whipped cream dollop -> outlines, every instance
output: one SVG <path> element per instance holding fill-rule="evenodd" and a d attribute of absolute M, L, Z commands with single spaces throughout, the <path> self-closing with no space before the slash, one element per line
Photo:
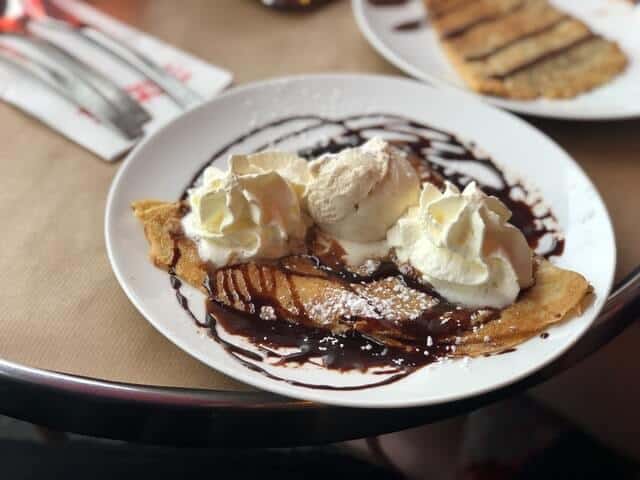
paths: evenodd
<path fill-rule="evenodd" d="M 276 258 L 303 250 L 305 237 L 310 221 L 302 208 L 302 201 L 309 175 L 307 161 L 293 154 L 276 152 L 267 152 L 245 156 L 237 155 L 230 158 L 228 171 L 224 171 L 212 166 L 204 170 L 201 184 L 189 191 L 188 201 L 192 211 L 184 217 L 182 223 L 185 234 L 197 243 L 199 256 L 217 266 L 263 258 Z"/>
<path fill-rule="evenodd" d="M 388 233 L 388 243 L 394 248 L 399 262 L 408 263 L 422 275 L 424 280 L 430 283 L 436 291 L 449 301 L 471 307 L 487 307 L 502 308 L 515 302 L 520 290 L 529 287 L 533 282 L 533 255 L 522 232 L 508 222 L 512 213 L 499 199 L 484 194 L 473 181 L 461 193 L 452 183 L 447 183 L 445 191 L 441 192 L 431 184 L 424 184 L 418 205 L 410 209 Z"/>
<path fill-rule="evenodd" d="M 407 159 L 405 153 L 380 138 L 374 138 L 359 147 L 345 149 L 336 154 L 325 154 L 309 163 L 310 178 L 306 194 L 306 205 L 311 216 L 319 227 L 339 240 L 362 243 L 377 242 L 384 247 L 387 231 L 408 208 L 417 203 L 420 193 L 420 182 L 416 172 Z"/>

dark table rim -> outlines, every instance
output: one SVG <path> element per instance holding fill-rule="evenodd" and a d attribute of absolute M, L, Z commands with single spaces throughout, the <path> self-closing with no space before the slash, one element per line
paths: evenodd
<path fill-rule="evenodd" d="M 283 397 L 260 391 L 243 392 L 151 386 L 105 381 L 31 367 L 0 359 L 0 412 L 54 429 L 102 437 L 148 443 L 199 446 L 280 446 L 331 442 L 380 434 L 441 420 L 466 413 L 534 386 L 573 366 L 608 343 L 633 323 L 640 308 L 640 265 L 617 285 L 607 301 L 598 321 L 574 347 L 546 367 L 514 383 L 490 392 L 447 403 L 402 409 L 368 409 L 333 407 Z M 279 425 L 278 435 L 273 435 L 273 425 Z"/>

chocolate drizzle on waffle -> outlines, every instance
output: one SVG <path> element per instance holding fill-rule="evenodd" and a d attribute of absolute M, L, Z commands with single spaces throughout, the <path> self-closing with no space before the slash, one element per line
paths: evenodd
<path fill-rule="evenodd" d="M 427 24 L 424 18 L 418 18 L 418 19 L 401 22 L 393 27 L 394 31 L 403 32 L 413 31 L 421 28 Z"/>
<path fill-rule="evenodd" d="M 483 24 L 495 22 L 507 15 L 522 9 L 526 6 L 527 2 L 526 0 L 522 0 L 509 8 L 495 13 L 491 13 L 475 18 L 467 23 L 441 33 L 441 37 L 448 40 L 461 36 L 476 27 Z"/>
<path fill-rule="evenodd" d="M 275 261 L 262 261 L 216 268 L 209 266 L 204 285 L 207 295 L 205 319 L 201 321 L 192 313 L 175 272 L 180 252 L 175 248 L 173 262 L 169 270 L 172 286 L 179 302 L 199 326 L 208 328 L 212 337 L 231 355 L 248 368 L 274 379 L 305 387 L 338 390 L 352 390 L 373 387 L 397 381 L 421 367 L 455 353 L 458 336 L 497 318 L 501 312 L 489 308 L 469 309 L 451 304 L 418 279 L 414 272 L 389 260 L 381 262 L 365 272 L 352 270 L 342 263 L 343 252 L 334 241 L 324 250 L 315 248 L 316 232 L 312 228 L 307 243 L 312 254 L 285 257 Z M 467 143 L 446 132 L 401 116 L 386 114 L 369 114 L 332 119 L 315 116 L 299 116 L 283 118 L 254 129 L 223 147 L 210 160 L 216 160 L 255 136 L 276 129 L 279 133 L 267 144 L 255 149 L 276 148 L 286 141 L 296 139 L 329 126 L 341 130 L 326 141 L 300 150 L 299 154 L 308 159 L 362 144 L 371 136 L 381 134 L 407 153 L 412 164 L 423 180 L 442 186 L 446 179 L 462 188 L 473 178 L 457 169 L 461 166 L 472 164 L 482 169 L 494 180 L 490 183 L 478 182 L 485 191 L 500 198 L 513 212 L 513 223 L 521 229 L 534 249 L 542 237 L 552 236 L 557 240 L 543 255 L 561 254 L 563 243 L 556 230 L 547 224 L 554 216 L 548 211 L 540 215 L 523 199 L 529 197 L 526 188 L 520 182 L 509 182 L 504 173 L 489 157 L 480 154 L 472 143 Z M 339 386 L 310 384 L 281 377 L 274 372 L 277 366 L 293 366 L 311 364 L 340 371 L 360 371 L 384 378 L 364 384 Z M 320 315 L 299 289 L 304 280 L 320 282 L 340 292 L 343 297 L 363 307 L 354 314 Z M 398 319 L 394 307 L 384 310 L 367 291 L 378 282 L 393 282 L 399 292 L 410 292 L 421 297 L 427 306 L 413 315 Z M 252 347 L 251 351 L 229 340 L 228 335 L 243 337 Z M 186 199 L 188 189 L 197 182 L 207 163 L 196 175 L 181 197 Z"/>
<path fill-rule="evenodd" d="M 409 3 L 409 0 L 368 0 L 369 4 L 373 6 L 379 7 L 396 6 L 401 6 L 406 4 Z"/>
<path fill-rule="evenodd" d="M 522 34 L 490 50 L 480 53 L 469 54 L 465 56 L 465 60 L 470 61 L 484 61 L 514 45 L 521 42 L 544 34 L 551 31 L 559 25 L 567 21 L 570 17 L 564 15 L 549 23 L 539 28 Z"/>
<path fill-rule="evenodd" d="M 449 4 L 443 7 L 430 9 L 429 13 L 431 17 L 436 18 L 441 18 L 445 16 L 469 5 L 478 0 L 459 0 L 454 2 L 449 2 Z"/>
<path fill-rule="evenodd" d="M 543 63 L 558 56 L 562 55 L 572 49 L 584 44 L 597 38 L 591 31 L 582 37 L 575 40 L 566 45 L 543 52 L 538 56 L 513 68 L 503 72 L 490 75 L 490 78 L 501 80 L 503 80 Z"/>
<path fill-rule="evenodd" d="M 595 33 L 585 23 L 558 8 L 549 0 L 472 0 L 468 1 L 424 0 L 430 24 L 436 31 L 446 53 L 467 84 L 475 90 L 482 93 L 520 99 L 549 98 L 570 98 L 604 84 L 622 72 L 629 61 L 619 45 Z"/>

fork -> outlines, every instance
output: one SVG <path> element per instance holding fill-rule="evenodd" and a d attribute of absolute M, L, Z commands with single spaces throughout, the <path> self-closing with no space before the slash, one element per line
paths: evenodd
<path fill-rule="evenodd" d="M 41 85 L 94 116 L 118 133 L 128 139 L 132 140 L 142 135 L 142 128 L 138 125 L 134 125 L 108 102 L 77 77 L 60 68 L 52 68 L 48 65 L 37 61 L 14 50 L 0 46 L 0 62 Z"/>
<path fill-rule="evenodd" d="M 57 6 L 49 1 L 37 0 L 6 0 L 14 11 L 19 11 L 24 18 L 35 20 L 34 22 L 28 22 L 28 28 L 33 31 L 39 30 L 44 35 L 46 30 L 64 32 L 74 36 L 78 40 L 92 47 L 100 49 L 127 67 L 131 68 L 152 81 L 170 97 L 179 107 L 186 109 L 199 103 L 203 100 L 201 96 L 186 86 L 172 75 L 140 53 L 125 45 L 117 39 L 89 25 L 85 24 L 68 12 L 62 10 Z"/>
<path fill-rule="evenodd" d="M 143 125 L 151 119 L 150 115 L 127 95 L 110 81 L 94 70 L 55 45 L 45 40 L 12 34 L 5 34 L 0 37 L 0 44 L 8 46 L 31 61 L 55 73 L 55 77 L 63 87 L 77 83 L 80 87 L 70 88 L 74 91 L 80 88 L 87 92 L 83 96 L 85 100 L 83 105 L 88 111 L 92 111 L 95 104 L 106 104 L 101 110 L 110 112 L 110 117 L 113 122 L 131 136 L 135 137 L 141 135 Z"/>
<path fill-rule="evenodd" d="M 135 101 L 109 79 L 90 66 L 86 64 L 53 43 L 27 30 L 28 20 L 22 9 L 22 4 L 8 1 L 0 9 L 0 32 L 5 44 L 9 42 L 10 48 L 29 60 L 29 64 L 35 63 L 46 69 L 55 71 L 65 79 L 72 75 L 77 77 L 77 82 L 83 82 L 85 86 L 94 91 L 96 95 L 89 93 L 83 96 L 84 101 L 92 101 L 92 103 L 82 103 L 82 99 L 76 96 L 73 90 L 68 92 L 84 108 L 103 120 L 114 120 L 114 116 L 110 113 L 109 118 L 100 117 L 100 111 L 110 111 L 110 107 L 93 108 L 93 104 L 101 104 L 107 102 L 120 113 L 120 118 L 115 118 L 115 126 L 124 126 L 124 133 L 128 138 L 138 136 L 142 133 L 141 129 L 144 124 L 151 120 L 151 116 Z M 29 65 L 28 70 L 33 74 L 33 65 Z M 50 80 L 50 76 L 45 76 Z"/>

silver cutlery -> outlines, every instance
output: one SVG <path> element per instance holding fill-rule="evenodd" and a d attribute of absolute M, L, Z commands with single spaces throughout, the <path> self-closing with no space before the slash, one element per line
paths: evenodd
<path fill-rule="evenodd" d="M 0 43 L 7 44 L 20 53 L 26 55 L 34 61 L 45 65 L 50 69 L 55 71 L 60 70 L 63 76 L 75 75 L 79 81 L 84 83 L 111 104 L 121 115 L 121 122 L 130 126 L 132 131 L 138 130 L 152 118 L 139 104 L 110 80 L 88 65 L 84 63 L 54 44 L 46 40 L 18 34 L 6 33 L 0 36 Z"/>
<path fill-rule="evenodd" d="M 104 52 L 116 61 L 148 78 L 161 89 L 181 108 L 188 108 L 200 102 L 201 97 L 160 66 L 108 35 L 79 21 L 68 13 L 48 9 L 46 3 L 42 3 L 42 11 L 31 11 L 22 0 L 8 0 L 0 3 L 0 18 L 4 21 L 0 26 L 0 44 L 10 45 L 10 51 L 3 52 L 3 63 L 9 64 L 31 78 L 35 78 L 51 90 L 84 109 L 116 130 L 130 140 L 143 134 L 142 126 L 151 119 L 150 114 L 131 97 L 103 74 L 60 46 L 59 32 L 72 36 L 74 40 Z"/>
<path fill-rule="evenodd" d="M 199 103 L 203 100 L 201 96 L 186 86 L 176 78 L 164 70 L 163 68 L 152 62 L 146 57 L 125 46 L 113 38 L 98 30 L 88 27 L 84 27 L 79 30 L 84 38 L 94 45 L 110 53 L 114 56 L 150 79 L 157 85 L 182 108 L 189 108 Z"/>
<path fill-rule="evenodd" d="M 137 138 L 143 134 L 142 126 L 151 120 L 151 116 L 130 96 L 104 75 L 55 44 L 27 30 L 28 18 L 21 0 L 10 0 L 0 7 L 0 47 L 4 47 L 3 63 L 11 65 L 14 69 L 48 87 L 50 91 L 62 96 L 109 126 L 127 139 Z"/>
<path fill-rule="evenodd" d="M 78 40 L 92 47 L 100 49 L 125 66 L 134 70 L 151 80 L 159 87 L 181 108 L 189 108 L 202 101 L 201 97 L 160 66 L 153 62 L 143 55 L 109 35 L 88 25 L 81 24 L 78 26 L 74 26 L 65 21 L 59 20 L 51 16 L 47 16 L 27 23 L 27 29 L 40 35 L 46 35 L 46 30 L 62 32 L 72 35 Z M 21 0 L 8 0 L 12 3 L 21 2 Z M 12 8 L 16 11 L 16 5 Z"/>
<path fill-rule="evenodd" d="M 44 86 L 48 89 L 88 112 L 96 118 L 101 121 L 126 138 L 132 140 L 142 135 L 143 131 L 140 125 L 114 108 L 107 100 L 88 84 L 80 79 L 72 72 L 50 62 L 43 62 L 25 53 L 6 48 L 0 48 L 0 61 L 9 67 Z"/>

